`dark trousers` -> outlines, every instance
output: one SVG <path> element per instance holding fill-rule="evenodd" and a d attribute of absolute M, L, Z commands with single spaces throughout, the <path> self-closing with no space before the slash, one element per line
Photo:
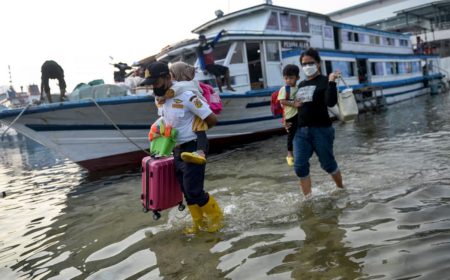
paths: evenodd
<path fill-rule="evenodd" d="M 49 60 L 50 61 L 45 61 L 43 65 L 41 67 L 41 96 L 43 91 L 44 92 L 49 95 L 50 94 L 49 79 L 58 79 L 61 94 L 63 95 L 65 94 L 66 84 L 64 77 L 64 71 L 60 65 L 58 65 L 55 61 Z"/>
<path fill-rule="evenodd" d="M 295 115 L 295 116 L 289 119 L 286 119 L 285 122 L 286 124 L 290 123 L 291 125 L 287 133 L 287 150 L 291 152 L 293 151 L 293 140 L 297 130 L 298 126 L 298 115 Z"/>
<path fill-rule="evenodd" d="M 185 162 L 181 159 L 181 152 L 193 152 L 197 150 L 197 142 L 194 140 L 189 142 L 185 143 L 174 149 L 174 153 L 175 169 L 176 175 L 179 182 L 188 205 L 197 204 L 201 206 L 205 205 L 208 202 L 209 198 L 208 194 L 204 190 L 205 169 L 206 165 L 202 165 Z"/>
<path fill-rule="evenodd" d="M 57 76 L 53 77 L 45 76 L 43 75 L 41 79 L 41 92 L 42 90 L 47 94 L 51 93 L 50 92 L 49 79 L 58 79 L 59 89 L 60 87 L 60 93 L 64 94 L 65 93 L 66 85 L 64 78 L 64 76 Z"/>
<path fill-rule="evenodd" d="M 195 150 L 201 150 L 205 152 L 205 154 L 207 153 L 208 145 L 208 139 L 206 133 L 206 131 L 198 131 L 194 133 L 197 135 L 197 149 Z"/>

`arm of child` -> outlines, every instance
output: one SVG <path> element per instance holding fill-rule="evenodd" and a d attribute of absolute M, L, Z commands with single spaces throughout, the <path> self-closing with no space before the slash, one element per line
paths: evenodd
<path fill-rule="evenodd" d="M 216 116 L 209 107 L 209 105 L 204 101 L 199 98 L 193 93 L 191 91 L 190 95 L 189 100 L 186 105 L 189 110 L 197 116 L 204 121 L 205 121 L 208 126 L 208 128 L 210 128 L 216 125 L 217 121 L 217 117 Z"/>
<path fill-rule="evenodd" d="M 301 101 L 297 99 L 293 100 L 289 100 L 283 99 L 278 101 L 284 106 L 288 106 L 298 108 L 300 107 L 302 103 Z"/>

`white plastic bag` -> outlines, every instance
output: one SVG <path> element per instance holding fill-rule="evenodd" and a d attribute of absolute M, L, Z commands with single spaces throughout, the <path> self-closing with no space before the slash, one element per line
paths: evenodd
<path fill-rule="evenodd" d="M 347 88 L 342 91 L 343 92 L 338 93 L 338 104 L 339 110 L 340 120 L 345 122 L 352 121 L 358 116 L 358 112 L 359 112 L 357 104 L 354 96 L 353 91 L 351 88 Z"/>

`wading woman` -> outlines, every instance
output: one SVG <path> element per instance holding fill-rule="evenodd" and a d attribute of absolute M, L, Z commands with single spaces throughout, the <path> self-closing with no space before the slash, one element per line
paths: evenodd
<path fill-rule="evenodd" d="M 318 157 L 321 168 L 331 175 L 338 188 L 343 188 L 342 177 L 333 153 L 334 129 L 330 120 L 327 107 L 333 107 L 337 102 L 337 88 L 335 80 L 339 77 L 340 73 L 338 72 L 331 73 L 328 78 L 322 75 L 320 69 L 320 57 L 318 51 L 311 48 L 302 53 L 300 57 L 300 63 L 307 78 L 300 83 L 297 95 L 301 102 L 298 113 L 298 128 L 294 138 L 294 167 L 296 174 L 300 179 L 300 184 L 303 194 L 307 197 L 311 192 L 310 166 L 309 161 L 314 152 Z"/>

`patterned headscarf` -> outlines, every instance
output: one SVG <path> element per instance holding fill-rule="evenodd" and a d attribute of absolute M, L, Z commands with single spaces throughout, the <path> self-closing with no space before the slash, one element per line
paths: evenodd
<path fill-rule="evenodd" d="M 178 81 L 192 81 L 195 75 L 195 67 L 183 62 L 176 62 L 171 65 L 169 69 L 171 75 L 173 80 Z"/>

